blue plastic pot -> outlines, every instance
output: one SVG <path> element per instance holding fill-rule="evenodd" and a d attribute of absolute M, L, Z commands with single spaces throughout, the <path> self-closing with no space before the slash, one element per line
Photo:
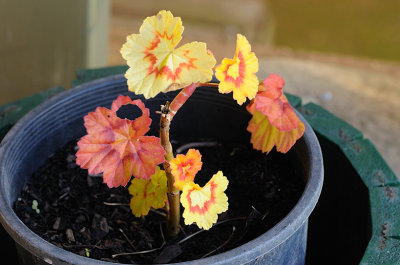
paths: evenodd
<path fill-rule="evenodd" d="M 34 171 L 45 162 L 48 156 L 71 140 L 85 134 L 82 117 L 99 106 L 110 107 L 111 102 L 120 94 L 135 95 L 127 91 L 126 82 L 122 75 L 118 75 L 90 82 L 58 94 L 30 112 L 15 125 L 0 144 L 0 221 L 10 235 L 15 240 L 22 264 L 113 264 L 80 256 L 57 247 L 32 232 L 14 213 L 12 206 L 23 186 L 29 179 Z M 312 129 L 302 117 L 300 117 L 306 125 L 306 133 L 290 152 L 296 159 L 298 165 L 303 173 L 306 183 L 304 192 L 299 201 L 286 217 L 271 229 L 255 239 L 235 249 L 203 259 L 187 262 L 182 264 L 305 264 L 308 218 L 317 203 L 323 183 L 323 166 L 321 150 L 317 139 Z M 189 141 L 197 139 L 221 139 L 225 141 L 249 142 L 249 134 L 245 129 L 250 117 L 244 107 L 239 107 L 229 95 L 220 95 L 213 87 L 202 87 L 197 90 L 173 120 L 171 135 L 183 141 Z M 155 112 L 167 100 L 171 100 L 174 94 L 169 93 L 146 101 L 146 107 L 150 108 L 153 121 L 150 134 L 157 134 L 158 116 Z"/>

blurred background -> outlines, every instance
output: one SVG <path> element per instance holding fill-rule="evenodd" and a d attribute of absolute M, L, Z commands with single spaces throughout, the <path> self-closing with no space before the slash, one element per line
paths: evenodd
<path fill-rule="evenodd" d="M 286 91 L 300 96 L 304 103 L 313 102 L 322 106 L 362 131 L 365 137 L 372 140 L 396 174 L 400 177 L 400 113 L 400 0 L 328 0 L 324 1 L 312 0 L 148 0 L 21 0 L 17 1 L 0 0 L 0 105 L 58 85 L 69 88 L 77 70 L 125 64 L 120 55 L 119 51 L 128 34 L 137 33 L 144 18 L 155 14 L 162 9 L 171 10 L 174 15 L 182 17 L 185 30 L 181 44 L 195 40 L 206 42 L 219 62 L 224 57 L 233 57 L 236 34 L 241 33 L 247 36 L 260 61 L 259 79 L 263 79 L 273 72 L 282 75 L 286 81 Z"/>

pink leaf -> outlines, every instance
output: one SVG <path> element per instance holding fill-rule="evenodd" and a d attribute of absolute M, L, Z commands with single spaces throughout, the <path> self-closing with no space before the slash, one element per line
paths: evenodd
<path fill-rule="evenodd" d="M 298 127 L 300 121 L 283 93 L 284 80 L 279 76 L 275 74 L 271 74 L 269 77 L 264 80 L 263 85 L 260 86 L 259 91 L 255 99 L 255 108 L 267 117 L 271 125 L 276 127 L 280 131 L 290 131 Z"/>
<path fill-rule="evenodd" d="M 119 96 L 112 104 L 111 110 L 103 107 L 99 107 L 93 112 L 84 117 L 86 130 L 88 134 L 81 138 L 78 144 L 79 149 L 77 153 L 77 164 L 83 168 L 88 169 L 89 174 L 97 174 L 103 172 L 103 178 L 105 183 L 110 187 L 125 186 L 132 176 L 147 179 L 155 172 L 156 166 L 165 161 L 164 154 L 165 152 L 161 145 L 159 138 L 151 136 L 143 136 L 149 129 L 151 122 L 149 115 L 149 111 L 140 100 L 132 100 L 126 96 Z M 122 119 L 117 117 L 116 113 L 121 106 L 127 104 L 132 104 L 137 106 L 142 110 L 142 115 L 134 120 Z"/>

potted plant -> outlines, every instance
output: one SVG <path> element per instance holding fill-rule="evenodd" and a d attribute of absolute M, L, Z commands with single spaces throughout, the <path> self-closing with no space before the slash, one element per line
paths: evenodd
<path fill-rule="evenodd" d="M 138 231 L 137 222 L 150 221 L 144 217 L 151 211 L 156 215 L 165 215 L 166 221 L 159 221 L 159 242 L 153 242 L 144 231 L 142 242 L 150 241 L 158 247 L 138 250 L 123 230 L 120 235 L 125 238 L 134 252 L 117 254 L 113 256 L 142 255 L 153 251 L 158 254 L 148 262 L 168 262 L 181 255 L 181 243 L 202 232 L 216 226 L 218 217 L 228 210 L 227 185 L 234 185 L 232 176 L 227 176 L 219 169 L 211 175 L 202 176 L 202 185 L 196 184 L 198 171 L 204 166 L 199 148 L 212 147 L 212 152 L 234 141 L 236 145 L 227 152 L 233 158 L 236 152 L 245 152 L 244 157 L 249 156 L 248 149 L 242 147 L 249 139 L 261 160 L 275 147 L 278 152 L 286 153 L 293 147 L 281 168 L 289 167 L 289 160 L 297 168 L 288 175 L 298 173 L 297 180 L 305 179 L 304 193 L 296 199 L 297 204 L 267 231 L 260 231 L 255 238 L 250 238 L 238 247 L 233 243 L 247 237 L 248 229 L 255 223 L 261 223 L 268 217 L 269 211 L 261 212 L 255 207 L 243 218 L 229 218 L 229 212 L 220 223 L 242 219 L 243 226 L 238 240 L 232 240 L 236 228 L 232 225 L 232 232 L 210 252 L 203 253 L 204 258 L 193 261 L 197 264 L 225 264 L 257 262 L 275 264 L 304 264 L 308 217 L 315 205 L 321 189 L 323 172 L 321 152 L 316 138 L 308 124 L 293 110 L 282 91 L 285 81 L 274 73 L 261 82 L 257 79 L 258 61 L 245 37 L 238 33 L 235 56 L 231 59 L 226 58 L 214 70 L 219 83 L 212 79 L 215 60 L 205 43 L 195 42 L 176 48 L 183 31 L 182 21 L 165 10 L 145 19 L 139 33 L 130 35 L 120 51 L 130 67 L 124 77 L 116 76 L 89 83 L 62 93 L 38 107 L 18 122 L 2 142 L 0 155 L 1 197 L 0 210 L 2 223 L 15 240 L 23 259 L 50 264 L 101 264 L 105 261 L 92 260 L 92 249 L 100 248 L 97 243 L 93 245 L 80 244 L 80 256 L 50 244 L 27 228 L 12 209 L 14 201 L 16 210 L 21 206 L 34 216 L 33 223 L 50 219 L 54 231 L 45 231 L 47 238 L 58 238 L 61 220 L 41 212 L 46 208 L 55 213 L 72 205 L 58 205 L 67 197 L 76 197 L 76 193 L 67 188 L 55 201 L 46 204 L 42 198 L 36 198 L 30 186 L 23 186 L 49 155 L 72 140 L 77 139 L 76 164 L 89 171 L 88 184 L 93 181 L 92 176 L 100 175 L 110 189 L 130 184 L 128 189 L 132 197 L 129 204 L 131 211 L 140 220 L 132 222 Z M 82 222 L 90 220 L 92 228 L 81 227 L 78 233 L 64 227 L 62 235 L 70 243 L 75 242 L 77 234 L 100 241 L 110 230 L 106 217 L 96 214 L 87 217 L 84 213 L 78 216 Z M 243 185 L 262 186 L 264 170 L 253 180 L 245 176 L 238 177 L 239 202 L 247 191 Z M 189 230 L 181 232 L 183 223 L 187 225 L 194 224 L 204 230 Z M 128 113 L 136 113 L 134 117 L 126 118 L 126 106 L 134 107 Z M 21 189 L 29 194 L 29 200 L 18 196 Z M 41 190 L 47 190 L 39 174 L 39 186 Z M 183 154 L 175 154 L 172 145 L 178 146 Z M 228 244 L 235 247 L 227 252 L 225 248 Z M 86 198 L 73 198 L 83 204 Z M 159 131 L 159 137 L 147 135 Z M 135 95 L 128 94 L 125 84 Z M 252 101 L 246 106 L 242 105 L 248 99 Z M 56 177 L 45 178 L 46 183 Z M 120 241 L 111 241 L 114 247 Z M 256 197 L 263 201 L 268 197 Z M 59 244 L 65 248 L 73 247 Z"/>

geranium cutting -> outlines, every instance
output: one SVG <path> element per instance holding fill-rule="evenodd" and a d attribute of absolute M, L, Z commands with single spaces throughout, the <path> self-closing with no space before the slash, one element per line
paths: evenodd
<path fill-rule="evenodd" d="M 181 216 L 180 205 L 184 208 L 182 216 L 186 225 L 194 223 L 200 228 L 208 230 L 217 222 L 218 215 L 228 210 L 228 198 L 225 193 L 228 186 L 229 176 L 224 176 L 222 171 L 216 172 L 203 187 L 196 184 L 196 175 L 202 168 L 201 153 L 195 149 L 189 149 L 186 154 L 174 154 L 170 140 L 169 129 L 174 117 L 182 106 L 199 86 L 213 86 L 221 93 L 231 93 L 240 106 L 248 100 L 247 110 L 252 115 L 247 128 L 251 135 L 251 143 L 255 149 L 268 154 L 275 146 L 278 152 L 286 153 L 304 133 L 305 127 L 290 105 L 283 92 L 284 80 L 274 73 L 261 82 L 256 75 L 258 68 L 258 60 L 245 36 L 238 33 L 234 58 L 226 58 L 215 68 L 216 61 L 212 53 L 203 42 L 195 42 L 179 45 L 182 37 L 183 29 L 181 18 L 173 16 L 171 12 L 163 10 L 156 15 L 145 19 L 138 33 L 127 36 L 127 42 L 122 46 L 121 53 L 129 68 L 125 75 L 129 90 L 148 99 L 170 91 L 181 90 L 171 102 L 165 102 L 160 111 L 160 137 L 146 135 L 150 129 L 151 121 L 149 110 L 141 100 L 122 95 L 115 99 L 110 109 L 99 107 L 84 117 L 84 124 L 88 133 L 78 141 L 77 164 L 88 170 L 90 174 L 103 174 L 104 181 L 110 188 L 127 185 L 130 180 L 129 192 L 132 196 L 130 206 L 133 214 L 138 217 L 147 215 L 151 208 L 164 208 L 167 213 L 167 234 L 172 238 L 178 234 Z M 118 117 L 117 112 L 122 106 L 129 104 L 135 105 L 142 111 L 141 116 L 131 120 Z M 211 83 L 213 72 L 220 83 Z"/>

